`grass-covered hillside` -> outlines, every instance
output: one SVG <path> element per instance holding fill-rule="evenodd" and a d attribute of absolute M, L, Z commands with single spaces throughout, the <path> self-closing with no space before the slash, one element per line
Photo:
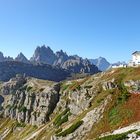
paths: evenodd
<path fill-rule="evenodd" d="M 131 125 L 140 121 L 140 68 L 122 68 L 118 69 L 113 69 L 103 73 L 99 73 L 95 75 L 91 76 L 87 76 L 86 78 L 74 80 L 64 81 L 60 83 L 47 82 L 35 79 L 28 79 L 25 84 L 20 87 L 27 87 L 21 92 L 25 93 L 27 99 L 31 99 L 31 102 L 23 99 L 23 103 L 16 102 L 16 107 L 20 104 L 24 105 L 27 109 L 22 113 L 25 114 L 25 119 L 20 119 L 12 116 L 6 117 L 7 111 L 11 112 L 19 109 L 17 108 L 6 108 L 7 106 L 2 106 L 3 108 L 1 115 L 0 124 L 0 136 L 7 140 L 34 140 L 32 139 L 41 140 L 57 139 L 60 140 L 67 140 L 71 139 L 76 140 L 90 140 L 94 139 L 107 140 L 120 140 L 126 139 L 128 134 L 133 134 L 139 136 L 139 127 L 133 127 L 132 131 L 131 129 L 130 129 L 117 133 L 116 134 L 114 130 L 120 129 Z M 11 94 L 9 95 L 5 95 L 1 94 L 4 98 L 13 100 L 17 94 L 13 92 L 13 98 L 10 98 Z M 26 115 L 30 112 L 33 112 L 29 115 L 30 121 L 27 121 L 28 116 Z M 20 118 L 23 110 L 17 114 Z M 3 82 L 0 87 L 3 88 Z M 23 96 L 17 99 L 21 100 Z M 46 119 L 43 121 L 39 120 L 41 119 Z M 57 84 L 57 90 L 55 89 Z M 4 102 L 5 104 L 10 102 Z M 30 98 L 27 96 L 30 95 Z"/>

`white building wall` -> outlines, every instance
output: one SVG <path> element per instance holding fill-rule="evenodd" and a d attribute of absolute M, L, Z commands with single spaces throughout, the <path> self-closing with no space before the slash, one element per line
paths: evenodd
<path fill-rule="evenodd" d="M 140 64 L 140 55 L 133 55 L 132 58 L 133 62 L 137 65 Z"/>

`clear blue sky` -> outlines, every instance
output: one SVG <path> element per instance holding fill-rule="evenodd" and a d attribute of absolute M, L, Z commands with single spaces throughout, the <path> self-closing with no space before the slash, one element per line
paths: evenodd
<path fill-rule="evenodd" d="M 131 58 L 131 53 L 136 50 L 140 50 L 140 0 L 0 0 L 0 49 L 5 55 L 9 55 L 15 57 L 18 53 L 22 51 L 28 58 L 32 56 L 33 52 L 37 45 L 41 45 L 45 44 L 48 45 L 55 51 L 62 49 L 69 54 L 77 54 L 83 57 L 91 58 L 95 58 L 101 56 L 105 57 L 111 62 L 121 61 L 125 60 L 126 61 Z"/>

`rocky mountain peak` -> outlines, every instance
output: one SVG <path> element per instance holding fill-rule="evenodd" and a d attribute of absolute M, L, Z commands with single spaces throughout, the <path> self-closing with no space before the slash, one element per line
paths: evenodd
<path fill-rule="evenodd" d="M 95 65 L 100 69 L 98 70 L 105 71 L 111 66 L 111 65 L 105 58 L 101 57 L 100 57 L 96 59 L 89 59 L 90 62 Z"/>
<path fill-rule="evenodd" d="M 32 58 L 31 57 L 31 62 L 35 62 L 40 63 L 48 64 L 52 65 L 56 58 L 55 54 L 54 53 L 48 45 L 47 48 L 44 44 L 43 46 L 40 47 L 40 46 L 37 47 Z"/>
<path fill-rule="evenodd" d="M 66 56 L 68 57 L 67 53 L 62 50 L 58 51 L 57 50 L 56 55 L 57 57 Z"/>
<path fill-rule="evenodd" d="M 26 63 L 29 63 L 29 60 L 25 57 L 23 53 L 22 52 L 19 54 L 18 55 L 15 59 L 15 61 Z"/>
<path fill-rule="evenodd" d="M 4 57 L 3 53 L 1 51 L 0 53 L 0 62 L 9 61 L 13 61 L 13 58 L 9 56 L 8 57 Z"/>

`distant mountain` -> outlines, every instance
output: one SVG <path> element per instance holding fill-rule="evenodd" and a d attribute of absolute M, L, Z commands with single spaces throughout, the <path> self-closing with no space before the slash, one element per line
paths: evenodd
<path fill-rule="evenodd" d="M 63 65 L 62 66 L 63 69 L 71 70 L 73 73 L 92 73 L 90 74 L 95 73 L 99 72 L 98 68 L 94 65 L 93 65 L 86 59 L 87 60 L 79 59 L 70 59 L 66 61 L 65 61 Z"/>
<path fill-rule="evenodd" d="M 2 52 L 0 52 L 0 62 L 3 62 L 5 58 L 4 57 Z"/>
<path fill-rule="evenodd" d="M 15 61 L 26 63 L 30 63 L 30 61 L 25 57 L 23 53 L 20 53 L 15 59 Z"/>
<path fill-rule="evenodd" d="M 9 61 L 14 61 L 14 59 L 12 57 L 8 56 L 9 57 L 4 57 L 3 53 L 1 51 L 0 54 L 0 62 Z"/>
<path fill-rule="evenodd" d="M 69 75 L 70 77 L 70 72 L 67 71 L 59 68 L 53 67 L 49 65 L 45 64 L 41 65 L 42 64 L 29 64 L 13 61 L 8 61 L 4 62 L 0 62 L 0 81 L 7 81 L 11 78 L 15 77 L 17 74 L 21 74 L 24 75 L 41 79 L 49 80 L 54 81 L 60 81 L 66 79 Z"/>
<path fill-rule="evenodd" d="M 46 64 L 53 65 L 54 61 L 56 60 L 56 56 L 53 51 L 52 51 L 50 47 L 45 47 L 45 45 L 44 45 L 40 47 L 38 46 L 35 51 L 32 58 L 30 60 L 31 62 L 36 63 L 41 63 Z"/>
<path fill-rule="evenodd" d="M 63 50 L 59 50 L 61 51 L 57 51 L 55 55 L 56 55 L 56 59 L 53 64 L 55 67 L 56 65 L 61 67 L 62 67 L 62 66 L 64 63 L 65 62 L 69 59 L 69 56 L 65 53 L 67 52 L 63 52 Z"/>
<path fill-rule="evenodd" d="M 33 55 L 30 60 L 27 59 L 22 52 L 14 59 L 11 57 L 4 57 L 3 53 L 0 53 L 0 80 L 8 80 L 13 77 L 17 74 L 24 74 L 24 73 L 28 76 L 30 76 L 43 79 L 57 81 L 63 80 L 69 75 L 80 73 L 81 75 L 86 74 L 94 74 L 98 72 L 100 72 L 97 67 L 93 64 L 92 65 L 88 59 L 84 59 L 76 55 L 70 56 L 66 54 L 63 50 L 57 51 L 55 54 L 53 51 L 50 47 L 45 47 L 45 45 L 41 46 L 38 46 L 35 51 Z"/>
<path fill-rule="evenodd" d="M 104 71 L 108 70 L 111 66 L 111 64 L 104 58 L 102 57 L 100 57 L 96 59 L 89 59 L 90 62 L 98 67 L 99 70 Z"/>
<path fill-rule="evenodd" d="M 51 49 L 50 47 L 45 47 L 45 45 L 44 45 L 40 47 L 38 46 L 35 51 L 33 57 L 31 57 L 30 61 L 33 63 L 45 64 L 49 64 L 50 65 L 55 66 L 71 71 L 73 73 L 91 73 L 91 74 L 99 72 L 98 68 L 94 65 L 89 62 L 89 61 L 82 58 L 76 55 L 72 56 L 68 56 L 66 53 L 61 50 L 55 53 Z"/>
<path fill-rule="evenodd" d="M 126 65 L 128 64 L 124 61 L 120 62 L 120 61 L 117 62 L 110 65 L 113 66 L 117 66 L 122 65 Z"/>

